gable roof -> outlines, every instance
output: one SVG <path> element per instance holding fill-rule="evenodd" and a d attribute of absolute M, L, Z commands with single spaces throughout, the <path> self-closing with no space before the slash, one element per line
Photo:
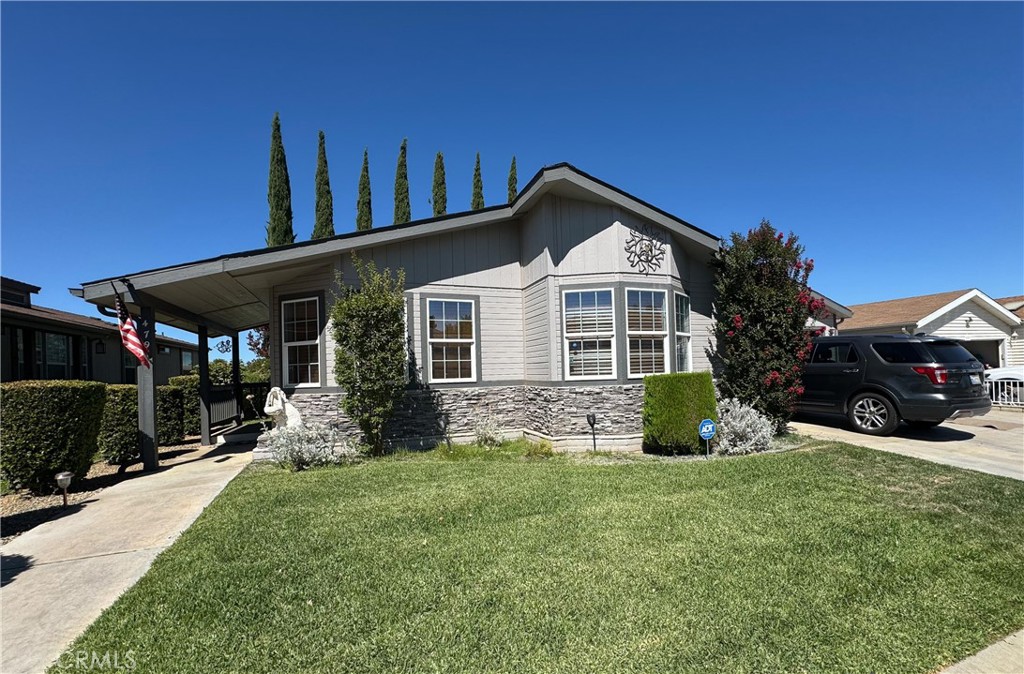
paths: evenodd
<path fill-rule="evenodd" d="M 528 211 L 547 193 L 552 192 L 573 198 L 610 203 L 672 232 L 684 246 L 710 255 L 720 248 L 719 238 L 566 163 L 541 168 L 511 203 L 470 211 L 338 235 L 330 238 L 233 253 L 196 261 L 110 277 L 83 283 L 81 289 L 69 289 L 73 294 L 100 306 L 112 307 L 114 287 L 130 301 L 129 282 L 139 298 L 147 294 L 156 310 L 156 321 L 195 332 L 199 322 L 206 322 L 212 328 L 211 336 L 243 330 L 266 323 L 269 315 L 269 290 L 260 284 L 272 274 L 296 275 L 331 264 L 339 254 L 432 235 L 508 221 Z"/>
<path fill-rule="evenodd" d="M 1021 319 L 977 289 L 966 289 L 933 294 L 849 306 L 854 315 L 843 323 L 842 330 L 855 330 L 876 329 L 909 326 L 918 328 L 934 320 L 946 312 L 965 302 L 976 299 L 1010 324 L 1019 325 Z"/>
<path fill-rule="evenodd" d="M 48 324 L 58 325 L 98 334 L 114 334 L 119 336 L 119 330 L 116 324 L 96 318 L 36 305 L 29 307 L 14 304 L 4 303 L 0 311 L 5 317 L 5 323 L 9 320 L 8 316 L 12 314 L 22 317 L 28 320 L 33 320 Z M 194 343 L 161 335 L 157 335 L 157 344 L 176 346 L 195 350 L 199 347 Z"/>

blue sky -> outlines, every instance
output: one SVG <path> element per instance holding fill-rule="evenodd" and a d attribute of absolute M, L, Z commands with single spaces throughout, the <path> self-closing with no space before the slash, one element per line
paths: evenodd
<path fill-rule="evenodd" d="M 308 239 L 312 231 L 317 130 L 325 130 L 338 234 L 354 228 L 356 190 L 363 148 L 369 148 L 375 225 L 391 223 L 396 152 L 407 136 L 413 218 L 428 217 L 433 155 L 445 152 L 450 212 L 469 208 L 474 155 L 480 151 L 487 205 L 503 202 L 509 159 L 516 154 L 521 186 L 543 165 L 567 161 L 716 235 L 748 230 L 763 218 L 798 235 L 817 264 L 811 284 L 844 305 L 971 287 L 997 297 L 1024 293 L 1024 7 L 1021 3 L 415 4 L 2 3 L 1 7 L 2 274 L 44 287 L 38 304 L 94 315 L 92 308 L 65 290 L 87 280 L 264 246 L 270 125 L 275 110 L 281 114 L 298 240 Z"/>

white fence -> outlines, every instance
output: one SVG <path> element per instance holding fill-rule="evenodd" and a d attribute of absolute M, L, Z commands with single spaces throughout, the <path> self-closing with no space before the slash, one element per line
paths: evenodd
<path fill-rule="evenodd" d="M 1018 407 L 1024 407 L 1024 382 L 1012 380 L 996 380 L 986 382 L 989 395 L 995 405 Z"/>

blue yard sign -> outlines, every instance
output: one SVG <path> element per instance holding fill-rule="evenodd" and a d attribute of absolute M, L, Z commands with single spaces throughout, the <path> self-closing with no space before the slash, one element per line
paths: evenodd
<path fill-rule="evenodd" d="M 699 434 L 702 439 L 709 440 L 716 434 L 717 428 L 715 422 L 710 419 L 703 419 L 699 425 Z"/>

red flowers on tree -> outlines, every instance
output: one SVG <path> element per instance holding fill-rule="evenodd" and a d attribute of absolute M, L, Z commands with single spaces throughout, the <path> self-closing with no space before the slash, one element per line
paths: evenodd
<path fill-rule="evenodd" d="M 716 275 L 716 347 L 713 354 L 720 393 L 725 397 L 735 397 L 764 413 L 775 421 L 778 430 L 784 430 L 795 401 L 804 391 L 801 380 L 803 363 L 809 354 L 808 319 L 824 310 L 824 301 L 812 294 L 808 286 L 808 278 L 814 266 L 813 260 L 802 257 L 804 251 L 795 234 L 784 235 L 765 220 L 755 229 L 749 230 L 746 237 L 735 232 L 716 257 L 714 264 Z"/>

